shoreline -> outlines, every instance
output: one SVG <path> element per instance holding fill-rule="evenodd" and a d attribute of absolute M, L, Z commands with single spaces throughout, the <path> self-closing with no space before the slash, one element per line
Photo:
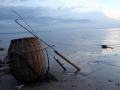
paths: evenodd
<path fill-rule="evenodd" d="M 50 81 L 40 82 L 38 83 L 40 84 L 36 83 L 31 83 L 29 86 L 29 84 L 24 86 L 22 89 L 23 90 L 40 90 L 38 89 L 47 90 L 62 90 L 60 89 L 65 90 L 80 90 L 78 89 L 86 90 L 84 89 L 89 90 L 93 90 L 94 87 L 92 86 L 93 82 L 94 81 L 85 79 L 85 77 L 83 76 L 79 76 L 78 78 L 77 73 L 79 72 L 76 72 L 76 69 L 74 69 L 75 71 L 72 70 L 72 71 L 67 68 L 67 69 L 65 72 L 61 67 L 60 71 L 56 70 L 53 68 L 51 68 L 50 71 L 51 74 L 55 76 L 54 77 L 59 81 L 56 81 L 52 79 Z M 0 90 L 16 90 L 16 88 L 15 87 L 20 85 L 24 85 L 23 84 L 19 82 L 14 78 L 12 74 L 5 71 L 0 71 Z M 6 53 L 6 51 L 2 51 L 2 53 Z M 1 54 L 0 56 L 1 58 Z"/>
<path fill-rule="evenodd" d="M 21 88 L 23 90 L 41 90 L 39 89 L 46 90 L 57 90 L 55 89 L 60 90 L 113 90 L 114 87 L 114 90 L 118 90 L 120 87 L 119 88 L 119 83 L 116 82 L 115 84 L 113 79 L 112 81 L 112 78 L 105 81 L 105 84 L 107 85 L 102 86 L 101 82 L 105 79 L 103 78 L 100 80 L 98 76 L 100 75 L 98 71 L 100 70 L 97 70 L 97 71 L 93 73 L 90 73 L 86 74 L 82 72 L 87 69 L 84 67 L 86 66 L 81 66 L 81 71 L 77 72 L 76 73 L 76 69 L 70 70 L 72 69 L 67 68 L 67 70 L 65 71 L 61 68 L 62 69 L 58 70 L 53 67 L 50 68 L 50 73 L 55 76 L 55 78 L 59 81 L 52 80 L 44 82 L 34 83 L 28 84 Z M 4 72 L 6 73 L 0 72 L 0 90 L 16 90 L 15 86 L 16 87 L 17 86 L 24 85 L 16 80 L 15 79 L 12 74 L 8 73 Z M 112 84 L 112 89 L 110 86 L 113 82 L 114 84 L 113 86 Z M 101 70 L 102 70 L 106 68 L 102 68 Z M 94 68 L 96 67 L 95 65 Z M 3 50 L 2 52 L 4 52 Z M 91 63 L 90 61 L 89 63 Z"/>

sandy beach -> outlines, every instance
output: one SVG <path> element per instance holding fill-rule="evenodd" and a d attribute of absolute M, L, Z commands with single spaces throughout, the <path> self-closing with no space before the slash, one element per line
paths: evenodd
<path fill-rule="evenodd" d="M 85 31 L 77 31 L 73 33 L 73 31 L 69 32 L 64 32 L 64 34 L 57 34 L 63 32 L 51 32 L 39 33 L 41 34 L 41 38 L 45 38 L 45 42 L 46 41 L 52 45 L 55 45 L 54 49 L 56 49 L 63 55 L 72 62 L 79 67 L 80 67 L 81 70 L 79 71 L 64 60 L 58 56 L 56 55 L 58 59 L 64 66 L 67 70 L 65 72 L 60 66 L 53 58 L 53 57 L 49 55 L 50 61 L 50 72 L 57 80 L 57 81 L 53 79 L 52 80 L 36 83 L 28 84 L 23 87 L 22 90 L 41 90 L 39 89 L 46 90 L 120 90 L 120 79 L 119 81 L 120 75 L 120 63 L 119 59 L 120 57 L 120 48 L 117 41 L 115 44 L 109 41 L 110 40 L 105 40 L 104 41 L 103 36 L 98 37 L 94 35 L 94 32 L 92 32 L 95 38 L 90 37 L 92 38 L 82 37 Z M 16 90 L 15 86 L 24 85 L 15 79 L 11 73 L 5 72 L 0 71 L 0 90 Z M 7 55 L 7 51 L 10 43 L 11 38 L 13 39 L 19 36 L 20 35 L 15 34 L 14 36 L 9 39 L 5 38 L 7 36 L 3 36 L 4 39 L 1 39 L 1 48 L 5 48 L 5 50 L 1 51 L 0 52 L 0 59 L 3 60 L 3 58 Z M 111 48 L 102 48 L 103 43 L 109 47 L 113 47 Z M 71 37 L 72 34 L 78 37 Z M 81 35 L 77 35 L 79 32 L 83 34 Z M 65 37 L 67 33 L 68 37 L 66 39 Z M 53 35 L 54 39 L 50 40 Z M 46 33 L 49 37 L 45 37 Z M 58 37 L 56 35 L 63 35 Z M 112 31 L 107 34 L 113 33 Z M 117 40 L 118 39 L 113 39 L 113 41 Z M 106 34 L 107 39 L 109 39 L 107 36 Z M 90 35 L 89 33 L 86 34 Z M 63 40 L 64 37 L 64 42 Z"/>
<path fill-rule="evenodd" d="M 26 84 L 22 89 L 23 90 L 40 90 L 38 89 L 47 90 L 57 90 L 55 89 L 62 90 L 81 90 L 79 89 L 86 90 L 93 90 L 95 88 L 93 80 L 96 78 L 94 77 L 93 79 L 89 78 L 85 78 L 86 75 L 87 77 L 87 75 L 83 73 L 83 74 L 81 73 L 81 75 L 77 75 L 78 72 L 81 72 L 77 70 L 73 68 L 73 70 L 72 71 L 68 69 L 69 70 L 65 71 L 59 66 L 58 65 L 58 69 L 55 69 L 54 67 L 50 69 L 50 74 L 51 72 L 52 76 L 53 74 L 55 79 L 52 79 L 48 81 L 35 82 Z M 13 75 L 11 73 L 6 71 L 2 71 L 2 66 L 0 69 L 1 69 L 0 74 L 0 90 L 16 90 L 16 86 L 19 86 L 24 84 L 19 82 L 13 77 Z M 0 52 L 2 56 L 0 57 L 5 57 L 7 53 L 7 49 L 6 51 L 2 51 Z M 7 70 L 9 70 L 8 68 Z"/>
<path fill-rule="evenodd" d="M 26 84 L 23 88 L 22 86 L 22 90 L 41 90 L 39 89 L 46 90 L 79 90 L 114 90 L 119 90 L 120 89 L 119 78 L 119 70 L 118 72 L 114 71 L 114 65 L 109 65 L 109 67 L 104 67 L 106 66 L 101 67 L 97 66 L 91 66 L 91 64 L 98 64 L 98 65 L 103 62 L 99 61 L 101 62 L 97 61 L 89 61 L 87 65 L 80 66 L 81 70 L 82 71 L 75 71 L 77 70 L 73 68 L 75 67 L 70 67 L 74 69 L 73 70 L 68 68 L 67 69 L 65 72 L 59 65 L 58 68 L 59 69 L 51 68 L 50 67 L 50 72 L 57 80 L 58 81 L 51 79 L 52 80 L 36 83 L 32 83 Z M 15 86 L 23 85 L 23 83 L 21 83 L 16 80 L 15 79 L 11 73 L 1 72 L 0 73 L 0 90 L 16 90 Z M 113 57 L 115 57 L 114 55 Z"/>

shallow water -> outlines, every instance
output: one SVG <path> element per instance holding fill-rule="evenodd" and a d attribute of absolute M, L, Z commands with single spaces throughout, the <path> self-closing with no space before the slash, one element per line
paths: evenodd
<path fill-rule="evenodd" d="M 37 35 L 43 40 L 49 44 L 51 45 L 55 45 L 55 47 L 54 48 L 76 65 L 82 69 L 78 72 L 76 72 L 76 69 L 54 53 L 53 50 L 50 49 L 50 50 L 66 68 L 67 70 L 65 73 L 72 75 L 76 73 L 77 73 L 77 76 L 75 77 L 80 77 L 85 80 L 88 79 L 93 80 L 94 84 L 94 87 L 99 87 L 99 89 L 98 90 L 102 88 L 102 90 L 108 90 L 106 89 L 114 90 L 112 89 L 116 90 L 120 89 L 119 82 L 120 84 L 120 79 L 119 81 L 120 75 L 119 76 L 120 72 L 120 28 L 113 28 L 109 29 L 100 29 L 74 30 L 62 30 L 40 31 L 36 31 Z M 32 35 L 28 33 L 24 32 L 18 33 L 20 32 L 13 32 L 8 33 L 2 32 L 0 34 L 0 47 L 5 48 L 5 52 L 0 51 L 0 54 L 4 56 L 0 58 L 3 58 L 7 53 L 7 51 L 9 47 L 10 41 L 12 39 L 14 39 L 26 37 L 31 37 Z M 49 53 L 50 61 L 50 65 L 51 71 L 59 72 L 63 72 L 63 70 L 56 62 L 50 54 Z M 109 48 L 105 49 L 101 48 L 101 45 L 106 45 L 110 47 L 113 47 L 113 49 Z"/>

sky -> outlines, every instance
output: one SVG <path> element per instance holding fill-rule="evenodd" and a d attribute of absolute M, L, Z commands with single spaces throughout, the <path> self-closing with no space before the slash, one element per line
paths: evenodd
<path fill-rule="evenodd" d="M 15 19 L 18 19 L 19 24 L 20 23 L 27 28 L 29 27 L 15 14 L 15 13 L 10 10 L 12 10 L 16 11 L 35 31 L 44 30 L 73 30 L 88 29 L 115 28 L 120 28 L 120 0 L 0 0 L 0 32 L 4 32 L 8 30 L 20 30 L 22 29 L 19 25 L 15 23 Z"/>

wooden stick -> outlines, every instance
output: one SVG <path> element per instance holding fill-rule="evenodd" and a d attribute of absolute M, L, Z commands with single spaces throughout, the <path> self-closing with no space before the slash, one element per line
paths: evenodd
<path fill-rule="evenodd" d="M 77 69 L 80 70 L 80 68 L 74 64 L 62 55 L 58 52 L 55 50 L 54 52 L 58 55 L 69 63 Z"/>
<path fill-rule="evenodd" d="M 54 57 L 54 58 L 63 69 L 66 70 L 66 68 L 60 63 L 58 59 Z"/>

